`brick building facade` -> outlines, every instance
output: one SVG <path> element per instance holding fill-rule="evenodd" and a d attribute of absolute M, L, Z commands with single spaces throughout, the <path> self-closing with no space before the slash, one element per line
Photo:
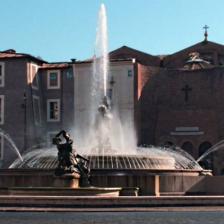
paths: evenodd
<path fill-rule="evenodd" d="M 111 67 L 114 84 L 114 100 L 118 102 L 122 111 L 129 111 L 133 116 L 133 120 L 136 128 L 139 145 L 177 145 L 190 153 L 193 157 L 197 158 L 210 147 L 224 138 L 224 121 L 223 117 L 224 109 L 223 103 L 224 99 L 224 67 L 224 46 L 206 40 L 171 55 L 163 56 L 153 56 L 137 50 L 124 46 L 110 53 Z M 21 152 L 26 149 L 47 141 L 60 129 L 70 130 L 77 124 L 77 120 L 83 113 L 79 103 L 82 95 L 79 91 L 87 91 L 85 81 L 81 84 L 80 77 L 88 77 L 91 73 L 92 61 L 75 61 L 59 63 L 50 63 L 30 55 L 17 53 L 13 50 L 0 52 L 0 125 L 2 130 L 10 135 Z M 11 150 L 6 141 L 1 139 L 1 160 L 7 164 L 16 157 L 15 153 Z M 210 158 L 216 174 L 222 174 L 224 166 L 221 150 Z M 211 164 L 206 164 L 211 168 Z"/>

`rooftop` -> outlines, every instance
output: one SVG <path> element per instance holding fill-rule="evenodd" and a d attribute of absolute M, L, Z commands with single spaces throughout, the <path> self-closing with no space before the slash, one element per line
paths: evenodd
<path fill-rule="evenodd" d="M 37 61 L 41 63 L 45 63 L 47 62 L 42 59 L 43 58 L 33 56 L 29 54 L 23 53 L 18 53 L 13 49 L 7 49 L 9 50 L 0 51 L 0 58 L 31 58 L 33 60 Z"/>

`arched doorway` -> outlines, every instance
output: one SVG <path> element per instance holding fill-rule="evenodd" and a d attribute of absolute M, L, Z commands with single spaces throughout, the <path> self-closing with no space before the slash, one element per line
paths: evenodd
<path fill-rule="evenodd" d="M 183 149 L 188 153 L 193 156 L 193 148 L 194 148 L 192 143 L 188 141 L 187 141 L 183 143 L 182 148 Z"/>
<path fill-rule="evenodd" d="M 203 154 L 210 148 L 212 147 L 212 144 L 210 142 L 206 141 L 206 142 L 201 143 L 199 147 L 199 157 Z"/>
<path fill-rule="evenodd" d="M 206 169 L 213 169 L 213 158 L 212 154 L 209 154 L 209 155 L 205 157 L 202 161 L 199 162 L 202 167 Z M 205 153 L 208 149 L 212 147 L 212 144 L 210 142 L 206 141 L 202 143 L 201 143 L 199 147 L 199 157 Z"/>

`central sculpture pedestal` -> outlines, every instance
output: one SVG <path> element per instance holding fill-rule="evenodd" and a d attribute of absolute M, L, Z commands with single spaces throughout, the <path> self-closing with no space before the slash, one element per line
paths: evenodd
<path fill-rule="evenodd" d="M 65 174 L 58 176 L 54 176 L 54 180 L 53 185 L 55 187 L 60 187 L 64 188 L 62 187 L 71 188 L 79 188 L 80 184 L 79 185 L 80 179 L 80 175 L 77 173 L 67 173 L 69 174 Z"/>

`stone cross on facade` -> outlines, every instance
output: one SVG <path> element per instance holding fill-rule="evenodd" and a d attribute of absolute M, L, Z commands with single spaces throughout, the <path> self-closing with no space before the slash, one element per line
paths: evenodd
<path fill-rule="evenodd" d="M 189 96 L 189 92 L 193 90 L 191 89 L 193 88 L 189 87 L 189 85 L 185 85 L 185 87 L 181 89 L 185 94 L 185 102 L 188 102 Z"/>
<path fill-rule="evenodd" d="M 204 35 L 205 39 L 203 40 L 207 41 L 208 33 L 207 31 L 209 28 L 206 24 L 203 28 L 205 31 Z"/>

